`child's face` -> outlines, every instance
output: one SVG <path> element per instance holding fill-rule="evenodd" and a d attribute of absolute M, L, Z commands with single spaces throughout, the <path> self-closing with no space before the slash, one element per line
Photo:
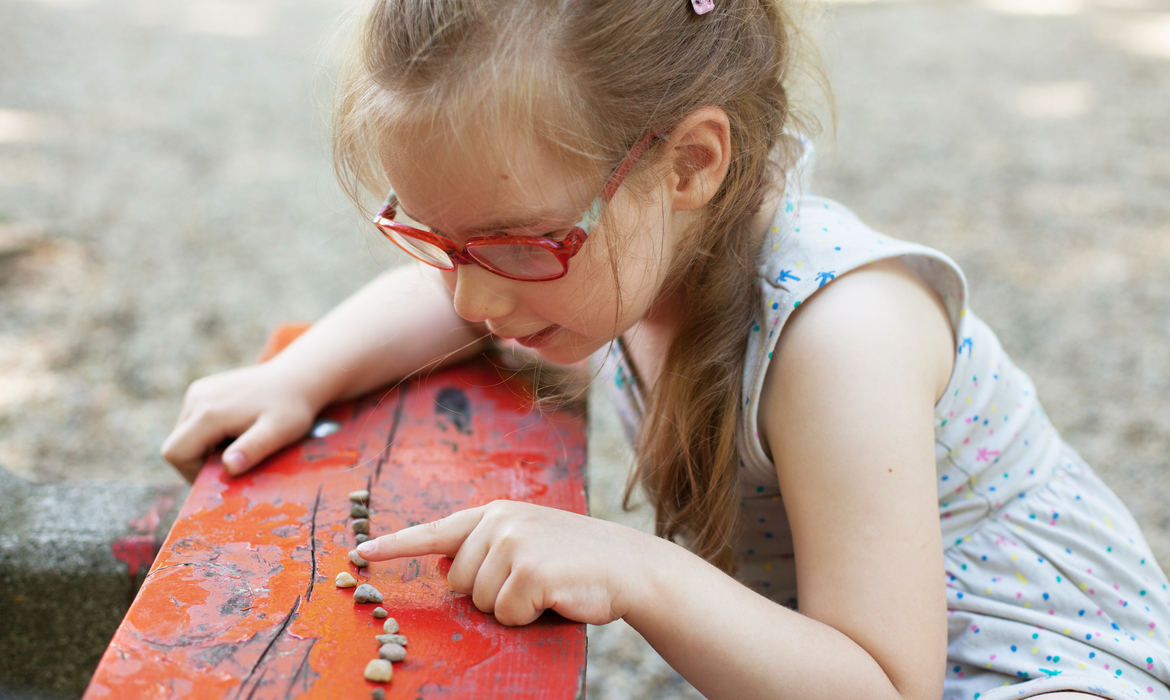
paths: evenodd
<path fill-rule="evenodd" d="M 543 282 L 512 281 L 474 265 L 459 265 L 455 271 L 442 273 L 459 315 L 470 322 L 483 323 L 497 336 L 513 338 L 554 362 L 571 363 L 583 359 L 641 320 L 658 302 L 677 245 L 680 225 L 671 211 L 668 178 L 644 196 L 634 196 L 627 184 L 618 189 L 602 218 L 561 279 Z M 566 172 L 536 146 L 513 152 L 506 163 L 482 159 L 470 162 L 448 149 L 405 142 L 387 153 L 383 163 L 401 206 L 401 213 L 462 245 L 471 237 L 487 235 L 496 230 L 509 235 L 550 235 L 574 226 L 601 188 L 601 183 Z M 611 267 L 611 249 L 617 269 Z"/>

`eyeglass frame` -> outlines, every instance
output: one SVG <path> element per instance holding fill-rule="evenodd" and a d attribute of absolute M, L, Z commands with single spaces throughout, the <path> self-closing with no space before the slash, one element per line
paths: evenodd
<path fill-rule="evenodd" d="M 560 242 L 544 236 L 479 236 L 471 238 L 461 247 L 450 239 L 432 232 L 396 222 L 398 199 L 392 189 L 372 222 L 385 237 L 409 255 L 423 263 L 444 271 L 455 271 L 459 265 L 474 264 L 494 274 L 511 280 L 536 282 L 560 279 L 568 273 L 570 259 L 579 252 L 610 201 L 634 165 L 658 134 L 648 134 L 638 141 L 608 179 L 600 195 L 595 198 L 581 219 Z M 520 245 L 540 247 L 553 254 L 561 265 L 561 273 L 552 276 L 540 277 L 521 277 L 494 268 L 470 255 L 469 248 Z M 392 237 L 388 231 L 393 231 L 405 237 L 415 239 L 439 248 L 452 261 L 449 268 L 424 259 Z"/>

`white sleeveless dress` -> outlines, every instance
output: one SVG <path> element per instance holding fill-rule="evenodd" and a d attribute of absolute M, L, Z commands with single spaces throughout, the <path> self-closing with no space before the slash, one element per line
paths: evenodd
<path fill-rule="evenodd" d="M 935 250 L 876 234 L 839 203 L 806 194 L 802 185 L 786 196 L 761 253 L 758 282 L 760 306 L 749 330 L 739 435 L 742 501 L 739 580 L 772 600 L 796 609 L 798 600 L 792 541 L 774 467 L 759 442 L 756 407 L 772 352 L 790 314 L 816 291 L 839 276 L 877 260 L 899 257 L 929 283 L 944 301 L 955 335 L 956 358 L 949 386 L 935 408 L 936 470 L 940 524 L 943 536 L 948 608 L 948 656 L 944 700 L 1000 700 L 1073 689 L 1110 698 L 1170 698 L 1170 588 L 1130 512 L 1055 431 L 1040 405 L 1030 378 L 1012 364 L 991 329 L 967 309 L 967 282 L 955 262 Z M 630 438 L 636 435 L 643 410 L 642 394 L 620 340 L 599 354 L 602 377 Z M 810 172 L 811 148 L 797 169 Z"/>

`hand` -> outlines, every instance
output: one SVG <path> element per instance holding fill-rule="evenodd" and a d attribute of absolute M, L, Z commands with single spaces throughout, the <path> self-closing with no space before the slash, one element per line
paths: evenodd
<path fill-rule="evenodd" d="M 440 553 L 454 559 L 447 576 L 453 591 L 470 595 L 476 607 L 486 613 L 493 613 L 500 623 L 511 626 L 530 624 L 547 608 L 578 622 L 601 625 L 625 616 L 634 589 L 642 584 L 642 575 L 657 538 L 624 526 L 560 510 L 521 502 L 497 501 L 487 505 L 458 512 L 446 518 L 373 539 L 359 546 L 357 551 L 370 562 Z"/>
<path fill-rule="evenodd" d="M 224 464 L 229 474 L 238 475 L 250 469 L 276 450 L 304 435 L 308 431 L 319 408 L 311 403 L 281 367 L 271 362 L 224 372 L 197 380 L 188 388 L 177 424 L 162 446 L 161 453 L 187 480 L 193 482 L 208 452 L 226 438 L 239 436 L 224 451 Z"/>

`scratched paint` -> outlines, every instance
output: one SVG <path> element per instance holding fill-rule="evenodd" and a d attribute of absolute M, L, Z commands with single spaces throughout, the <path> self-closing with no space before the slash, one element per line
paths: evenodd
<path fill-rule="evenodd" d="M 132 602 L 139 587 L 139 574 L 148 570 L 160 550 L 162 544 L 156 531 L 161 523 L 163 514 L 169 511 L 175 503 L 175 497 L 169 494 L 163 494 L 158 497 L 146 514 L 127 523 L 130 533 L 116 539 L 111 545 L 111 551 L 114 557 L 127 566 L 128 582 L 128 602 Z"/>
<path fill-rule="evenodd" d="M 486 362 L 437 373 L 424 380 L 328 409 L 323 417 L 340 423 L 337 433 L 291 446 L 242 478 L 229 478 L 216 457 L 201 472 L 141 591 L 106 652 L 85 698 L 310 698 L 367 697 L 375 685 L 363 680 L 362 669 L 376 654 L 380 621 L 372 617 L 373 604 L 354 605 L 352 589 L 336 589 L 331 579 L 343 569 L 384 592 L 386 608 L 410 638 L 410 653 L 386 688 L 388 698 L 453 697 L 576 698 L 585 664 L 584 627 L 549 613 L 527 628 L 506 628 L 447 588 L 448 559 L 436 556 L 377 563 L 359 571 L 346 559 L 354 537 L 348 527 L 349 491 L 369 487 L 372 534 L 382 534 L 500 498 L 517 499 L 584 513 L 584 419 L 577 415 L 534 411 L 518 379 L 504 381 Z M 466 429 L 453 430 L 451 411 L 436 410 L 438 395 L 453 388 L 467 396 Z"/>

